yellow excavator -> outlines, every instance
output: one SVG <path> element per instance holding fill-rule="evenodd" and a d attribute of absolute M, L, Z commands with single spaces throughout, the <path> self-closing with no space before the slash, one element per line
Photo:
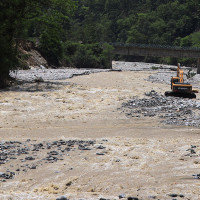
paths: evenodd
<path fill-rule="evenodd" d="M 189 83 L 184 83 L 184 81 L 183 77 L 184 73 L 182 69 L 180 68 L 180 64 L 178 64 L 177 71 L 177 76 L 171 78 L 171 90 L 173 91 L 169 91 L 165 92 L 165 96 L 173 96 L 177 97 L 192 98 L 196 98 L 196 94 L 194 94 L 199 92 L 197 90 L 192 90 L 192 85 Z"/>

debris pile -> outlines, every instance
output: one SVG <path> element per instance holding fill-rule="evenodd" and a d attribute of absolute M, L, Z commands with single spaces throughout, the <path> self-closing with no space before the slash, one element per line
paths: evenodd
<path fill-rule="evenodd" d="M 126 116 L 131 117 L 135 117 L 139 118 L 143 116 L 146 117 L 156 117 L 160 118 L 161 122 L 169 125 L 188 126 L 192 126 L 199 127 L 200 125 L 200 103 L 196 101 L 190 99 L 186 99 L 177 97 L 166 97 L 163 95 L 159 95 L 156 91 L 152 90 L 151 92 L 147 93 L 145 93 L 146 97 L 142 99 L 134 98 L 125 103 L 123 103 L 121 108 L 126 115 Z"/>

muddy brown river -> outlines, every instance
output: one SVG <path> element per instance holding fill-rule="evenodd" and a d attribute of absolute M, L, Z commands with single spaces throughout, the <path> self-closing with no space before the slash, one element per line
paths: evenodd
<path fill-rule="evenodd" d="M 172 126 L 161 124 L 157 117 L 128 118 L 120 109 L 122 103 L 128 101 L 131 97 L 143 98 L 145 93 L 153 90 L 162 95 L 165 91 L 170 90 L 170 86 L 164 82 L 155 82 L 147 81 L 150 75 L 156 74 L 159 70 L 142 70 L 140 71 L 114 71 L 95 73 L 82 76 L 76 76 L 70 79 L 56 80 L 48 80 L 36 83 L 26 83 L 7 91 L 0 92 L 0 170 L 0 199 L 21 199 L 25 200 L 42 199 L 54 200 L 63 196 L 71 200 L 85 199 L 89 200 L 106 199 L 127 199 L 132 197 L 140 199 L 186 199 L 196 200 L 200 199 L 200 180 L 198 176 L 200 172 L 200 131 L 199 127 L 177 126 Z M 4 174 L 10 175 L 12 171 L 12 177 L 6 179 Z M 200 97 L 198 93 L 195 101 L 200 102 Z M 197 87 L 200 84 L 196 82 Z"/>

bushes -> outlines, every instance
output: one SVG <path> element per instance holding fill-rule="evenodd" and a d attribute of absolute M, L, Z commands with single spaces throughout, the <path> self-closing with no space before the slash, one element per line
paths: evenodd
<path fill-rule="evenodd" d="M 48 36 L 50 35 L 46 33 L 41 36 L 39 48 L 44 57 L 48 60 L 49 64 L 51 64 L 55 66 L 70 66 L 80 68 L 111 68 L 111 54 L 112 48 L 110 45 L 106 44 L 95 43 L 91 44 L 83 44 L 75 42 L 68 41 L 64 43 L 61 43 L 56 37 Z"/>
<path fill-rule="evenodd" d="M 48 60 L 49 64 L 56 65 L 54 66 L 59 66 L 59 61 L 62 57 L 63 49 L 62 50 L 62 45 L 60 39 L 59 39 L 57 34 L 53 32 L 49 33 L 47 32 L 43 32 L 40 37 L 40 42 L 39 49 L 43 56 Z"/>
<path fill-rule="evenodd" d="M 64 52 L 65 62 L 69 64 L 78 68 L 111 68 L 111 52 L 112 48 L 110 45 L 106 44 L 100 45 L 102 44 L 97 43 L 93 44 L 89 44 L 73 43 L 69 42 L 65 44 L 64 48 Z"/>

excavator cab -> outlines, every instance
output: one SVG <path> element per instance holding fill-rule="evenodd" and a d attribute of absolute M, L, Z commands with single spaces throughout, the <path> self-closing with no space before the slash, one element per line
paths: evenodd
<path fill-rule="evenodd" d="M 173 85 L 173 84 L 181 82 L 179 81 L 181 80 L 177 77 L 172 77 L 171 80 L 171 90 Z"/>

